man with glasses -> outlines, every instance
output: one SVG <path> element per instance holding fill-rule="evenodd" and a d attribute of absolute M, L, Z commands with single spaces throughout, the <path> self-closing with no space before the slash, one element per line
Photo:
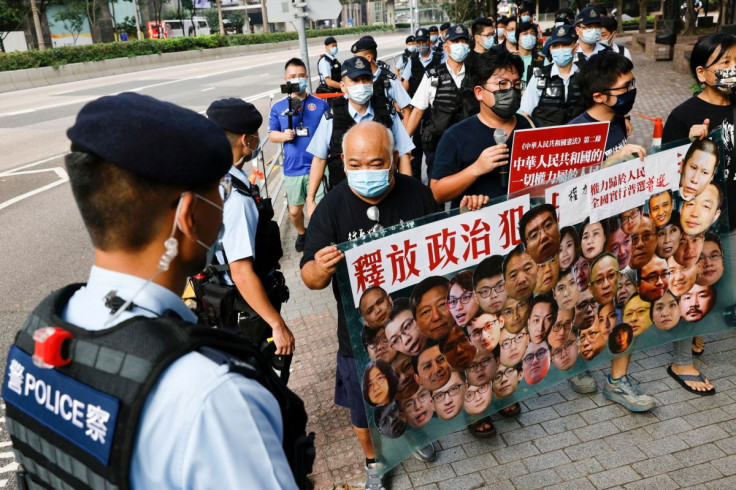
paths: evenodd
<path fill-rule="evenodd" d="M 574 317 L 575 321 L 575 327 L 579 330 L 587 329 L 594 323 L 598 304 L 594 298 L 590 289 L 580 292 L 575 308 L 576 312 Z"/>
<path fill-rule="evenodd" d="M 509 332 L 515 334 L 520 332 L 526 328 L 527 322 L 531 309 L 529 300 L 519 300 L 509 297 L 506 302 L 502 310 L 502 314 L 504 322 L 503 328 Z"/>
<path fill-rule="evenodd" d="M 571 309 L 572 310 L 558 310 L 556 317 L 556 320 L 553 324 L 547 337 L 547 342 L 553 350 L 558 347 L 561 347 L 567 338 L 573 326 L 575 310 Z"/>
<path fill-rule="evenodd" d="M 522 242 L 527 252 L 537 264 L 541 264 L 556 255 L 559 248 L 561 238 L 555 208 L 550 204 L 544 204 L 534 207 L 523 215 L 519 221 L 519 228 Z"/>
<path fill-rule="evenodd" d="M 597 6 L 588 6 L 580 11 L 575 20 L 575 27 L 578 39 L 578 43 L 577 62 L 582 64 L 587 61 L 594 55 L 606 50 L 610 48 L 598 42 L 601 38 L 602 28 L 600 11 Z"/>
<path fill-rule="evenodd" d="M 467 413 L 471 415 L 478 415 L 484 412 L 490 404 L 492 398 L 491 381 L 479 386 L 469 385 L 471 384 L 466 385 L 464 400 L 464 408 Z"/>
<path fill-rule="evenodd" d="M 723 275 L 724 270 L 723 251 L 720 238 L 714 233 L 706 232 L 702 251 L 700 257 L 701 269 L 696 282 L 702 286 L 709 286 L 715 284 Z"/>
<path fill-rule="evenodd" d="M 434 405 L 433 405 L 430 391 L 426 388 L 420 385 L 415 394 L 407 400 L 399 400 L 398 403 L 400 410 L 400 417 L 410 426 L 416 429 L 420 429 L 426 426 L 432 419 L 434 412 Z"/>
<path fill-rule="evenodd" d="M 613 301 L 617 291 L 620 273 L 619 272 L 619 267 L 617 258 L 612 253 L 603 253 L 596 257 L 591 264 L 590 275 L 590 290 L 596 301 L 600 304 L 607 304 Z"/>
<path fill-rule="evenodd" d="M 546 341 L 539 343 L 530 343 L 527 348 L 522 359 L 523 364 L 524 378 L 528 385 L 534 385 L 540 382 L 546 375 L 549 370 L 550 362 L 550 348 Z"/>
<path fill-rule="evenodd" d="M 522 378 L 523 374 L 522 364 L 520 362 L 512 366 L 499 365 L 499 366 L 493 378 L 492 390 L 494 395 L 499 398 L 505 398 L 513 394 Z"/>
<path fill-rule="evenodd" d="M 571 120 L 568 125 L 606 121 L 610 122 L 604 154 L 604 160 L 619 158 L 636 153 L 642 161 L 646 155 L 646 151 L 642 146 L 628 143 L 627 139 L 628 133 L 624 119 L 632 109 L 636 95 L 635 79 L 633 73 L 633 64 L 626 58 L 609 50 L 598 53 L 583 63 L 577 75 L 577 80 L 587 107 L 586 111 Z"/>
<path fill-rule="evenodd" d="M 466 327 L 467 336 L 471 343 L 480 351 L 489 352 L 496 348 L 499 342 L 501 329 L 504 324 L 503 317 L 498 314 L 486 313 L 481 313 L 472 319 Z"/>
<path fill-rule="evenodd" d="M 500 348 L 500 353 L 499 360 L 502 365 L 507 366 L 513 366 L 521 362 L 529 342 L 529 334 L 525 331 L 514 334 L 503 328 L 501 331 L 501 335 L 499 344 Z"/>
<path fill-rule="evenodd" d="M 474 96 L 480 103 L 480 113 L 456 124 L 444 133 L 437 148 L 434 167 L 430 185 L 436 200 L 441 203 L 451 201 L 454 208 L 458 206 L 460 196 L 468 192 L 495 197 L 506 195 L 508 183 L 508 159 L 515 129 L 529 129 L 533 126 L 526 117 L 516 115 L 520 105 L 521 91 L 524 87 L 520 75 L 523 70 L 523 62 L 518 55 L 503 51 L 498 53 L 486 53 L 477 57 L 473 72 Z M 505 133 L 504 141 L 497 142 L 493 135 L 498 130 Z"/>
<path fill-rule="evenodd" d="M 479 386 L 492 382 L 492 379 L 498 367 L 498 355 L 499 349 L 495 349 L 491 352 L 479 350 L 474 358 L 472 363 L 468 365 L 465 371 L 468 385 Z"/>
<path fill-rule="evenodd" d="M 391 313 L 385 327 L 385 333 L 388 340 L 389 346 L 397 351 L 410 356 L 416 356 L 424 349 L 427 339 L 418 329 L 412 313 L 408 298 L 397 298 L 393 303 Z"/>
<path fill-rule="evenodd" d="M 629 265 L 630 269 L 638 270 L 651 261 L 655 254 L 657 243 L 657 237 L 655 228 L 651 219 L 647 215 L 642 215 L 639 222 L 639 225 L 631 236 L 632 244 L 632 254 Z"/>
<path fill-rule="evenodd" d="M 476 266 L 473 275 L 473 283 L 480 308 L 484 312 L 496 314 L 500 313 L 506 300 L 508 295 L 505 288 L 505 284 L 502 271 L 503 257 L 499 255 L 494 255 L 484 259 Z"/>
<path fill-rule="evenodd" d="M 580 331 L 578 341 L 580 353 L 581 356 L 584 360 L 589 361 L 596 357 L 605 348 L 608 339 L 605 330 L 596 322 L 589 328 Z"/>
<path fill-rule="evenodd" d="M 655 256 L 652 260 L 640 269 L 637 273 L 637 288 L 640 296 L 645 300 L 649 302 L 653 302 L 659 300 L 665 293 L 669 287 L 669 282 L 670 272 L 668 268 L 668 264 L 666 260 Z"/>
<path fill-rule="evenodd" d="M 432 400 L 434 405 L 435 411 L 439 418 L 443 420 L 450 420 L 459 414 L 464 405 L 466 382 L 464 373 L 460 371 L 453 371 L 446 383 L 438 389 L 431 391 Z"/>
<path fill-rule="evenodd" d="M 642 205 L 634 208 L 624 211 L 620 214 L 621 228 L 625 234 L 632 235 L 638 228 L 640 224 L 643 214 Z"/>
<path fill-rule="evenodd" d="M 553 348 L 551 355 L 551 362 L 553 366 L 563 371 L 569 370 L 577 361 L 578 353 L 577 339 L 574 333 L 568 331 L 565 336 L 562 343 L 557 347 Z M 592 392 L 596 391 L 595 385 L 594 383 Z"/>
<path fill-rule="evenodd" d="M 389 347 L 389 343 L 384 331 L 383 327 L 376 329 L 372 329 L 367 326 L 363 328 L 361 336 L 363 345 L 369 357 L 373 361 L 378 359 L 382 359 L 389 364 L 397 354 L 395 350 Z"/>

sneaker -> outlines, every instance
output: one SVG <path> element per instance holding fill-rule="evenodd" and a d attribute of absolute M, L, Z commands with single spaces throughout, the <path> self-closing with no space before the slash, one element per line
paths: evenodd
<path fill-rule="evenodd" d="M 436 454 L 436 452 L 433 444 L 431 443 L 423 448 L 419 448 L 411 454 L 417 459 L 421 461 L 430 462 L 434 461 Z"/>
<path fill-rule="evenodd" d="M 367 477 L 365 485 L 365 490 L 386 490 L 386 487 L 384 485 L 383 478 L 380 474 L 380 470 L 383 470 L 383 465 L 379 463 L 373 463 L 366 466 L 366 473 Z"/>
<path fill-rule="evenodd" d="M 587 370 L 572 377 L 568 381 L 570 386 L 573 391 L 580 394 L 588 394 L 597 392 L 597 386 L 594 377 L 590 371 Z"/>
<path fill-rule="evenodd" d="M 650 410 L 655 407 L 655 403 L 652 397 L 644 394 L 640 394 L 627 376 L 623 376 L 617 383 L 611 383 L 607 376 L 602 393 L 604 397 L 612 401 L 620 404 L 632 412 L 642 412 Z"/>
<path fill-rule="evenodd" d="M 302 253 L 304 248 L 306 235 L 304 234 L 298 234 L 295 244 L 295 250 L 300 253 Z"/>

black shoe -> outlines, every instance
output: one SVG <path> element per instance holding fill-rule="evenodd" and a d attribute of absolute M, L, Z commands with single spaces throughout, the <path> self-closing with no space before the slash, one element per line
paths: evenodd
<path fill-rule="evenodd" d="M 300 253 L 303 252 L 304 247 L 305 243 L 305 239 L 306 235 L 304 234 L 298 234 L 295 244 L 295 250 Z"/>

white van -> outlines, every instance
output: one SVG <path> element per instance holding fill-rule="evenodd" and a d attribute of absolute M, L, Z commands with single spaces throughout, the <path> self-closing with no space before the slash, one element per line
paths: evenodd
<path fill-rule="evenodd" d="M 182 21 L 177 19 L 175 20 L 167 20 L 163 21 L 169 38 L 192 36 L 194 35 L 194 30 L 192 27 L 192 19 L 183 19 L 183 29 L 182 26 Z M 196 35 L 199 36 L 211 35 L 211 30 L 206 18 L 194 16 L 194 27 L 196 27 Z"/>

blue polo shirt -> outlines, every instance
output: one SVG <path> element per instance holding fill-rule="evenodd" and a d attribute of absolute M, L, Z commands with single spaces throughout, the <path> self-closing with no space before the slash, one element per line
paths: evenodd
<path fill-rule="evenodd" d="M 328 105 L 325 101 L 312 95 L 308 94 L 301 106 L 297 115 L 292 117 L 292 125 L 294 129 L 301 125 L 309 129 L 309 136 L 297 136 L 293 141 L 284 143 L 284 176 L 300 176 L 309 174 L 312 160 L 312 155 L 306 152 L 308 146 L 318 127 L 323 114 L 327 111 Z M 285 98 L 271 107 L 268 130 L 283 132 L 289 128 L 287 115 L 282 115 L 288 108 L 289 101 Z"/>

